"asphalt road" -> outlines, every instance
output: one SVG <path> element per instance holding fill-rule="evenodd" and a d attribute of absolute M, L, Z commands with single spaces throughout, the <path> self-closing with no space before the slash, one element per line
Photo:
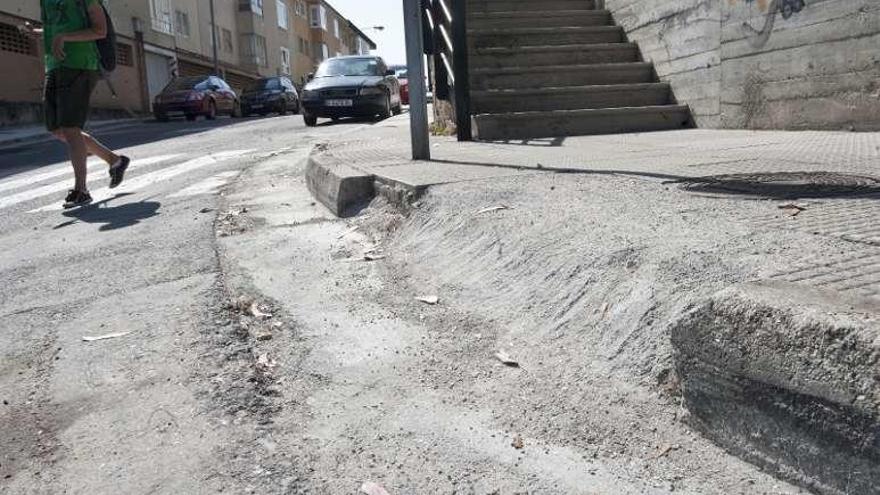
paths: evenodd
<path fill-rule="evenodd" d="M 229 441 L 208 418 L 204 388 L 195 383 L 203 367 L 204 343 L 220 301 L 215 223 L 222 207 L 221 188 L 253 164 L 283 153 L 301 161 L 315 141 L 363 128 L 369 122 L 349 122 L 306 129 L 300 116 L 251 119 L 136 124 L 96 133 L 98 138 L 134 159 L 124 184 L 110 192 L 104 163 L 90 165 L 90 188 L 96 204 L 74 211 L 61 211 L 60 203 L 73 180 L 61 146 L 54 143 L 0 150 L 0 321 L 0 493 L 198 493 L 220 468 L 209 460 L 218 447 Z"/>

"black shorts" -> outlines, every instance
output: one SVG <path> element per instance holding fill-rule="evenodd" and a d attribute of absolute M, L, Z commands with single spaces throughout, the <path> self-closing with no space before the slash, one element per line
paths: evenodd
<path fill-rule="evenodd" d="M 90 98 L 99 78 L 99 71 L 75 69 L 61 67 L 51 70 L 46 76 L 44 94 L 44 107 L 46 128 L 50 131 L 54 131 L 60 128 L 69 127 L 82 129 L 86 123 L 89 113 Z"/>

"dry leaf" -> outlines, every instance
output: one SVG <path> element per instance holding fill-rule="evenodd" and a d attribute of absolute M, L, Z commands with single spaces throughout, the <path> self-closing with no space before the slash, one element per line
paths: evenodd
<path fill-rule="evenodd" d="M 429 296 L 421 296 L 414 298 L 418 301 L 431 305 L 435 305 L 439 303 L 439 297 L 435 295 L 431 295 Z"/>
<path fill-rule="evenodd" d="M 264 313 L 259 307 L 258 303 L 255 302 L 251 304 L 249 310 L 251 315 L 256 318 L 260 319 L 271 318 L 273 314 L 269 313 Z"/>
<path fill-rule="evenodd" d="M 518 436 L 515 436 L 511 444 L 511 446 L 518 450 L 520 450 L 524 448 L 524 442 L 521 436 L 517 435 Z"/>
<path fill-rule="evenodd" d="M 506 205 L 498 205 L 496 206 L 488 207 L 480 210 L 475 213 L 478 214 L 482 214 L 495 211 L 504 210 L 510 209 L 510 207 Z"/>
<path fill-rule="evenodd" d="M 502 363 L 507 366 L 514 367 L 519 367 L 519 363 L 509 356 L 506 352 L 502 351 L 498 351 L 495 355 L 496 359 L 497 359 Z"/>

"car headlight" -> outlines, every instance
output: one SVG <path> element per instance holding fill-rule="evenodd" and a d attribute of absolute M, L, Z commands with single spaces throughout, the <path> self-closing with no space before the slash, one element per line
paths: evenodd
<path fill-rule="evenodd" d="M 384 95 L 385 93 L 384 89 L 380 87 L 365 87 L 360 90 L 360 96 L 373 96 Z"/>

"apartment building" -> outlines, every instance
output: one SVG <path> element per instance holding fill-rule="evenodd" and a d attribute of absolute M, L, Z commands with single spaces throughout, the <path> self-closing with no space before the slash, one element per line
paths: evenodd
<path fill-rule="evenodd" d="M 118 96 L 113 96 L 106 84 L 100 83 L 93 98 L 94 114 L 149 113 L 154 98 L 174 76 L 210 75 L 214 70 L 213 56 L 215 42 L 219 72 L 233 87 L 240 89 L 256 78 L 286 74 L 301 84 L 322 60 L 330 56 L 368 53 L 377 46 L 363 32 L 325 1 L 305 0 L 213 0 L 213 30 L 211 0 L 104 0 L 110 12 L 118 37 L 118 68 L 110 77 Z M 16 67 L 15 71 L 4 71 L 5 77 L 0 80 L 0 125 L 40 121 L 43 78 L 42 45 L 20 35 L 16 27 L 24 21 L 39 23 L 39 1 L 0 0 L 0 68 Z"/>

